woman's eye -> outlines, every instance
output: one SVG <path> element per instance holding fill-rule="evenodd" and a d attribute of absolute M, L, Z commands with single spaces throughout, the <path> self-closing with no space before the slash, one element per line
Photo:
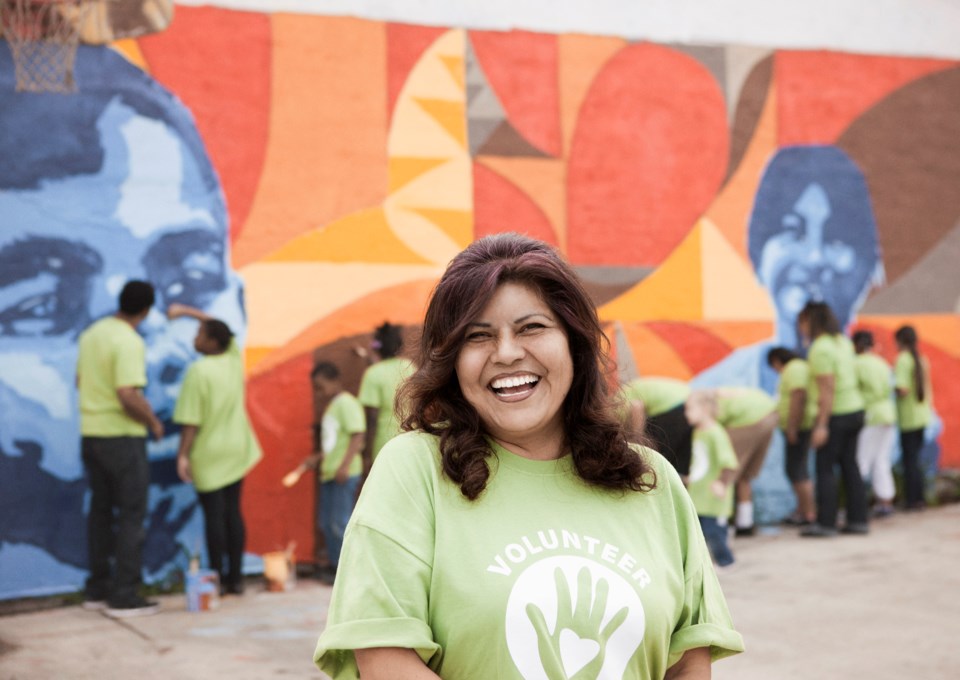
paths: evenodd
<path fill-rule="evenodd" d="M 475 332 L 467 335 L 466 340 L 471 342 L 480 341 L 484 340 L 490 337 L 489 333 L 483 332 Z"/>
<path fill-rule="evenodd" d="M 531 323 L 529 324 L 525 324 L 520 330 L 521 333 L 535 331 L 540 330 L 545 328 L 544 324 L 538 323 Z"/>

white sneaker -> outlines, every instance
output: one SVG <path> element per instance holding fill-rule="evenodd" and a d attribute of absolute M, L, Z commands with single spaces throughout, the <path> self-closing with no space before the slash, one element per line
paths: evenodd
<path fill-rule="evenodd" d="M 159 603 L 141 598 L 137 598 L 128 602 L 120 603 L 116 605 L 107 606 L 105 613 L 109 616 L 116 618 L 129 618 L 145 616 L 156 614 L 159 610 Z"/>

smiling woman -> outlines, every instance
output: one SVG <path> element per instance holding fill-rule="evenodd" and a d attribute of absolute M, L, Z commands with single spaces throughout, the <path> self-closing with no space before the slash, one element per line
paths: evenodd
<path fill-rule="evenodd" d="M 400 392 L 405 433 L 386 443 L 373 466 L 347 530 L 326 628 L 317 645 L 316 663 L 333 678 L 561 678 L 709 678 L 711 660 L 743 650 L 742 639 L 733 628 L 690 499 L 672 467 L 657 452 L 629 445 L 608 389 L 610 364 L 596 312 L 573 270 L 548 245 L 514 234 L 501 234 L 476 241 L 452 261 L 433 293 L 425 318 L 417 367 Z"/>

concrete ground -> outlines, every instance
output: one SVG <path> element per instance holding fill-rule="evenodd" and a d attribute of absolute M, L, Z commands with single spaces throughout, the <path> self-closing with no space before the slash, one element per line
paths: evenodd
<path fill-rule="evenodd" d="M 734 541 L 737 564 L 720 576 L 737 627 L 744 635 L 749 652 L 714 665 L 714 680 L 823 680 L 923 678 L 929 680 L 960 678 L 960 504 L 876 522 L 869 536 L 842 536 L 831 539 L 801 539 L 793 529 Z M 186 612 L 184 596 L 161 597 L 163 609 L 159 615 L 120 622 L 75 606 L 0 617 L 0 680 L 63 679 L 125 680 L 131 678 L 260 680 L 267 677 L 324 678 L 311 664 L 312 649 L 324 622 L 331 588 L 302 578 L 293 592 L 269 593 L 253 585 L 243 597 L 225 598 L 216 612 Z"/>

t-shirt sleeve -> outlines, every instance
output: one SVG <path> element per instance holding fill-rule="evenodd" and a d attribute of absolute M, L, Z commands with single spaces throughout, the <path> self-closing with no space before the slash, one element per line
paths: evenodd
<path fill-rule="evenodd" d="M 798 389 L 806 389 L 809 378 L 809 371 L 805 365 L 798 362 L 792 362 L 784 368 L 782 379 L 785 387 L 784 392 L 788 395 Z"/>
<path fill-rule="evenodd" d="M 830 375 L 835 374 L 835 359 L 834 352 L 826 343 L 820 342 L 811 347 L 808 359 L 809 367 L 813 376 Z"/>
<path fill-rule="evenodd" d="M 342 399 L 340 404 L 339 415 L 340 422 L 343 432 L 353 434 L 366 432 L 366 420 L 362 405 L 359 401 L 351 396 L 350 398 Z"/>
<path fill-rule="evenodd" d="M 722 427 L 716 429 L 712 441 L 712 445 L 719 469 L 737 469 L 739 465 L 730 437 Z"/>
<path fill-rule="evenodd" d="M 117 344 L 114 359 L 114 388 L 127 387 L 144 387 L 146 383 L 145 344 L 137 337 L 132 337 Z"/>
<path fill-rule="evenodd" d="M 895 379 L 895 385 L 897 389 L 911 390 L 913 382 L 912 357 L 902 352 L 897 358 L 894 371 Z"/>
<path fill-rule="evenodd" d="M 677 474 L 667 465 L 657 472 L 661 483 L 669 483 L 675 506 L 679 535 L 684 544 L 684 585 L 682 606 L 670 642 L 668 667 L 676 664 L 687 650 L 708 647 L 713 661 L 744 651 L 744 644 L 741 636 L 734 628 L 732 620 L 709 555 L 694 507 Z"/>
<path fill-rule="evenodd" d="M 440 651 L 429 626 L 429 597 L 435 536 L 433 489 L 429 452 L 416 449 L 422 442 L 404 436 L 393 440 L 384 447 L 364 487 L 346 534 L 328 615 L 328 623 L 317 644 L 314 659 L 319 668 L 336 680 L 359 677 L 353 650 L 380 647 L 397 647 L 415 650 L 426 664 Z"/>
<path fill-rule="evenodd" d="M 360 402 L 364 407 L 377 408 L 381 407 L 379 396 L 379 391 L 377 388 L 375 371 L 373 366 L 367 368 L 362 377 L 358 394 L 358 398 Z"/>
<path fill-rule="evenodd" d="M 200 375 L 196 369 L 196 365 L 192 365 L 188 370 L 184 379 L 176 404 L 173 416 L 173 421 L 178 424 L 200 426 L 203 421 L 203 404 Z"/>

